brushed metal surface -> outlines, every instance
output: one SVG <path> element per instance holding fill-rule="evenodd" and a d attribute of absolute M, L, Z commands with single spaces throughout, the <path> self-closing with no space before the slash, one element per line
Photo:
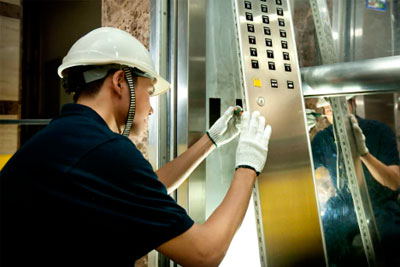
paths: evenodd
<path fill-rule="evenodd" d="M 386 57 L 349 62 L 323 65 L 321 66 L 302 68 L 301 73 L 303 81 L 309 86 L 303 86 L 303 93 L 305 97 L 327 96 L 331 95 L 356 94 L 395 92 L 400 90 L 400 56 Z"/>
<path fill-rule="evenodd" d="M 246 108 L 251 111 L 258 109 L 272 127 L 272 132 L 267 163 L 265 168 L 258 178 L 261 211 L 267 258 L 267 265 L 274 266 L 325 265 L 325 259 L 311 162 L 310 158 L 309 143 L 305 123 L 303 99 L 290 9 L 288 1 L 249 1 L 235 0 L 239 41 Z M 267 57 L 267 50 L 271 50 L 274 55 L 273 59 Z M 254 32 L 248 32 L 248 24 L 254 25 Z M 264 34 L 264 27 L 269 27 L 271 35 Z M 252 68 L 252 60 L 257 60 L 258 68 Z M 264 13 L 261 5 L 267 5 L 269 11 Z M 245 2 L 251 3 L 252 9 L 245 8 Z M 262 106 L 257 101 L 261 97 L 265 100 Z M 285 70 L 285 64 L 290 64 L 291 71 Z M 288 59 L 284 59 L 283 52 L 290 54 Z M 257 57 L 250 49 L 257 48 Z M 282 41 L 286 42 L 288 48 L 282 47 Z M 275 64 L 274 70 L 270 69 L 271 62 Z M 289 80 L 294 86 L 288 87 Z M 281 36 L 281 31 L 286 32 Z M 284 26 L 278 24 L 284 22 Z"/>
<path fill-rule="evenodd" d="M 177 154 L 179 155 L 200 138 L 205 132 L 206 123 L 205 118 L 206 111 L 205 96 L 205 24 L 205 1 L 194 1 L 180 0 L 177 4 L 178 27 L 177 36 L 177 111 Z M 182 185 L 178 191 L 178 203 L 186 207 L 190 216 L 197 222 L 201 223 L 205 221 L 206 212 L 205 197 L 205 186 L 206 181 L 205 172 L 205 162 L 202 162 L 191 175 L 189 180 Z"/>
<path fill-rule="evenodd" d="M 184 0 L 178 0 L 176 5 L 177 9 L 176 15 L 178 24 L 176 26 L 177 30 L 176 41 L 177 49 L 176 58 L 177 56 L 176 73 L 176 127 L 177 156 L 183 153 L 188 147 L 188 72 L 188 56 L 189 52 L 188 43 L 189 34 L 188 17 L 189 17 L 188 10 L 188 1 Z M 177 203 L 188 210 L 188 182 L 186 181 L 177 189 Z"/>

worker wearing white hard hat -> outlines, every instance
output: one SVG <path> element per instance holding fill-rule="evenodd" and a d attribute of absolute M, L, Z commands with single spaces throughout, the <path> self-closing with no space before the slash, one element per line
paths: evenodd
<path fill-rule="evenodd" d="M 259 112 L 242 113 L 239 107 L 229 107 L 204 135 L 184 153 L 155 172 L 149 163 L 127 136 L 141 134 L 146 128 L 146 121 L 153 111 L 150 102 L 150 96 L 162 94 L 170 88 L 169 83 L 156 73 L 150 54 L 143 45 L 128 33 L 114 28 L 106 27 L 96 29 L 79 39 L 70 49 L 58 71 L 67 92 L 74 94 L 74 103 L 65 105 L 59 116 L 18 151 L 2 170 L 1 177 L 2 244 L 2 248 L 6 247 L 6 262 L 10 261 L 13 266 L 133 266 L 136 260 L 155 248 L 183 266 L 217 266 L 223 258 L 233 237 L 245 215 L 257 175 L 263 170 L 266 161 L 271 130 Z M 212 150 L 235 139 L 239 134 L 234 173 L 230 190 L 222 203 L 204 224 L 196 224 L 182 208 L 168 195 L 187 179 L 190 174 Z"/>
<path fill-rule="evenodd" d="M 399 266 L 400 262 L 398 251 L 400 247 L 398 243 L 400 236 L 400 206 L 397 199 L 400 186 L 400 163 L 397 148 L 395 135 L 390 127 L 381 122 L 365 119 L 355 115 L 356 105 L 354 95 L 346 96 L 350 114 L 348 119 L 350 123 L 355 142 L 356 151 L 362 162 L 365 179 L 383 249 L 383 253 L 387 266 Z M 362 262 L 365 260 L 364 256 L 358 257 L 355 252 L 358 248 L 354 245 L 359 233 L 357 218 L 354 209 L 353 201 L 350 191 L 342 153 L 338 148 L 338 135 L 333 124 L 333 114 L 330 104 L 324 98 L 320 98 L 317 103 L 318 108 L 324 108 L 324 117 L 332 124 L 318 132 L 312 140 L 312 149 L 314 169 L 325 168 L 329 173 L 329 180 L 333 187 L 334 193 L 327 201 L 322 219 L 328 256 L 330 264 L 339 266 Z M 307 116 L 316 117 L 312 109 Z"/>

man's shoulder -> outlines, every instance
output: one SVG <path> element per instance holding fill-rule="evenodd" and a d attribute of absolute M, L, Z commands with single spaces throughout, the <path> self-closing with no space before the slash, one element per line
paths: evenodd
<path fill-rule="evenodd" d="M 393 131 L 391 127 L 385 123 L 384 123 L 380 121 L 368 119 L 358 118 L 358 122 L 361 129 L 362 129 L 364 134 L 371 135 L 378 135 L 382 133 L 382 132 L 387 133 L 393 133 Z"/>
<path fill-rule="evenodd" d="M 318 132 L 313 139 L 312 143 L 315 143 L 324 142 L 332 139 L 333 136 L 332 127 L 331 125 L 326 128 Z"/>

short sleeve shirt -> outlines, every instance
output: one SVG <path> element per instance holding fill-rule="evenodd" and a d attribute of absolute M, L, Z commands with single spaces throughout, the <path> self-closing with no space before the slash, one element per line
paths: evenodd
<path fill-rule="evenodd" d="M 394 134 L 390 127 L 383 123 L 377 121 L 364 119 L 357 117 L 359 125 L 363 132 L 366 138 L 366 144 L 370 153 L 384 164 L 387 165 L 399 165 L 399 156 L 397 148 L 396 139 Z M 334 140 L 332 125 L 327 128 L 319 132 L 314 138 L 312 142 L 312 149 L 314 165 L 315 169 L 323 166 L 327 168 L 332 179 L 333 184 L 336 186 L 337 169 L 337 154 L 336 147 Z M 363 163 L 364 176 L 366 180 L 370 196 L 372 203 L 376 205 L 389 199 L 396 199 L 398 192 L 395 192 L 385 187 L 376 181 Z M 339 170 L 344 171 L 343 161 L 342 156 L 340 159 Z"/>
<path fill-rule="evenodd" d="M 7 164 L 1 173 L 2 215 L 6 219 L 2 225 L 3 242 L 6 246 L 4 255 L 13 255 L 18 253 L 31 255 L 30 264 L 37 263 L 41 266 L 54 265 L 121 266 L 134 266 L 134 261 L 169 240 L 183 233 L 192 226 L 193 222 L 184 210 L 168 195 L 165 187 L 159 180 L 149 163 L 129 139 L 111 131 L 101 117 L 89 107 L 77 104 L 69 104 L 63 107 L 62 114 L 24 145 Z"/>

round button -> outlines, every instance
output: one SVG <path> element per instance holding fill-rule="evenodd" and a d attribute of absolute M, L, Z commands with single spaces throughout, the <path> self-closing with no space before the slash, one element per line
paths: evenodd
<path fill-rule="evenodd" d="M 264 106 L 265 102 L 265 99 L 264 98 L 260 96 L 260 97 L 257 98 L 257 104 L 260 106 Z"/>

